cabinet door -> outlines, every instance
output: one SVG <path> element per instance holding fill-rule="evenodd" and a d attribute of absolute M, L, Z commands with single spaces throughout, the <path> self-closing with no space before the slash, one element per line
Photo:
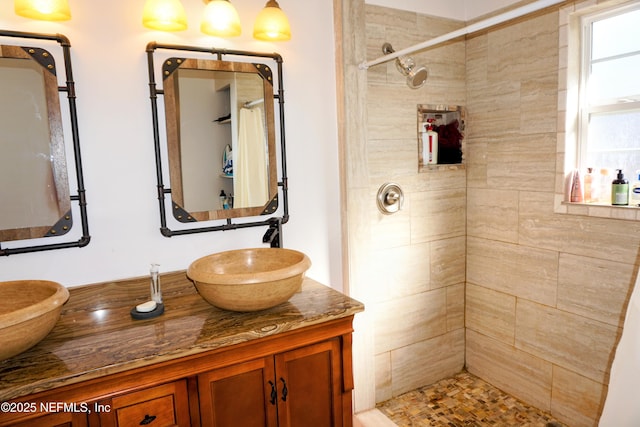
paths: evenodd
<path fill-rule="evenodd" d="M 106 402 L 101 402 L 104 408 L 100 415 L 101 426 L 136 427 L 147 425 L 155 427 L 180 426 L 186 426 L 190 425 L 189 407 L 186 381 L 182 380 L 118 396 L 113 398 Z"/>
<path fill-rule="evenodd" d="M 201 423 L 203 427 L 226 427 L 231 426 L 254 427 L 275 427 L 277 423 L 277 414 L 276 410 L 277 400 L 273 357 L 271 356 L 214 370 L 198 375 L 199 400 L 201 415 Z"/>
<path fill-rule="evenodd" d="M 278 414 L 280 427 L 337 427 L 342 426 L 342 369 L 340 349 L 340 342 L 337 338 L 280 354 L 275 357 L 276 371 L 276 379 L 279 387 L 278 398 Z"/>

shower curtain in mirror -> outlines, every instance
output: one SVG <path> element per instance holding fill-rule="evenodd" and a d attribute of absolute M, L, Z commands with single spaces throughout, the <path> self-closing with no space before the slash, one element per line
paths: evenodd
<path fill-rule="evenodd" d="M 268 163 L 267 148 L 263 118 L 263 113 L 260 107 L 241 108 L 239 112 L 238 137 L 238 149 L 234 153 L 234 208 L 253 207 L 265 205 L 268 200 Z"/>

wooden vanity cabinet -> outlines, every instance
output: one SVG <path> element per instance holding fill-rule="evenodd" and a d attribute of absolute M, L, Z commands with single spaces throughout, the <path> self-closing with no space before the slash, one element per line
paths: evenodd
<path fill-rule="evenodd" d="M 0 426 L 36 426 L 40 427 L 77 426 L 124 427 L 145 425 L 161 427 L 171 426 L 262 427 L 352 427 L 352 316 L 261 338 L 226 347 L 162 362 L 18 398 L 13 402 L 82 402 L 89 406 L 89 413 L 12 414 L 0 413 Z"/>

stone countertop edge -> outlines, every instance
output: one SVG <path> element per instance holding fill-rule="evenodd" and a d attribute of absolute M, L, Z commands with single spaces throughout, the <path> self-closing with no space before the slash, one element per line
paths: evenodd
<path fill-rule="evenodd" d="M 149 300 L 149 277 L 143 277 L 70 288 L 70 296 L 55 327 L 45 339 L 26 352 L 0 362 L 0 402 L 55 388 L 205 352 L 354 315 L 364 310 L 363 304 L 329 287 L 308 278 L 304 279 L 302 290 L 286 302 L 270 309 L 249 313 L 230 312 L 213 307 L 200 297 L 185 271 L 161 274 L 165 314 L 153 319 L 133 320 L 129 311 L 138 304 Z"/>

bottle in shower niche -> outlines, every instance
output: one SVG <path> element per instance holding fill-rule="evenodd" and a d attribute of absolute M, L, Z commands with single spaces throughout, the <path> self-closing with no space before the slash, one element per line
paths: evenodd
<path fill-rule="evenodd" d="M 611 191 L 612 201 L 612 205 L 618 205 L 623 206 L 629 204 L 629 182 L 625 179 L 621 169 L 617 169 L 617 178 L 612 181 L 612 187 Z"/>
<path fill-rule="evenodd" d="M 433 126 L 433 122 L 436 120 L 431 118 L 426 120 L 428 122 L 425 126 L 426 132 L 422 134 L 423 141 L 423 162 L 426 164 L 437 164 L 438 156 L 438 134 L 434 131 Z"/>

